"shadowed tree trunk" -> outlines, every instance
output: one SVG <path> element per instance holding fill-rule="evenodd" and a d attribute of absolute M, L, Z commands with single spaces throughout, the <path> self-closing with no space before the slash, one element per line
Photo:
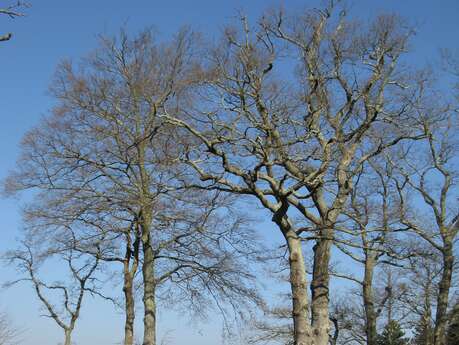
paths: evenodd
<path fill-rule="evenodd" d="M 323 233 L 325 239 L 319 239 L 314 247 L 313 279 L 311 284 L 312 312 L 313 344 L 316 345 L 327 345 L 329 340 L 330 325 L 329 310 L 329 283 L 330 279 L 329 274 L 330 250 L 332 242 L 329 238 L 331 238 L 331 231 L 325 230 Z"/>
<path fill-rule="evenodd" d="M 454 257 L 452 249 L 452 244 L 446 239 L 443 251 L 443 266 L 442 275 L 439 283 L 437 301 L 434 335 L 434 345 L 446 345 L 446 332 L 449 318 L 448 313 L 448 309 L 452 278 L 454 261 Z"/>
<path fill-rule="evenodd" d="M 156 345 L 156 299 L 155 295 L 156 285 L 155 272 L 154 267 L 155 263 L 154 254 L 151 244 L 151 236 L 149 232 L 149 228 L 147 227 L 142 236 L 143 242 L 143 246 L 144 260 L 142 268 L 144 287 L 144 294 L 143 298 L 144 310 L 144 336 L 143 345 Z"/>
<path fill-rule="evenodd" d="M 134 345 L 134 332 L 135 310 L 134 285 L 134 279 L 138 268 L 139 258 L 139 251 L 140 241 L 138 238 L 137 233 L 131 249 L 131 234 L 127 233 L 126 236 L 127 239 L 126 244 L 126 252 L 123 264 L 123 276 L 124 278 L 123 289 L 125 304 L 125 330 L 124 345 Z"/>
<path fill-rule="evenodd" d="M 124 345 L 134 345 L 134 331 L 135 311 L 135 307 L 133 285 L 133 278 L 130 274 L 125 272 L 124 275 L 124 283 L 123 290 L 125 301 L 125 316 L 124 339 Z"/>

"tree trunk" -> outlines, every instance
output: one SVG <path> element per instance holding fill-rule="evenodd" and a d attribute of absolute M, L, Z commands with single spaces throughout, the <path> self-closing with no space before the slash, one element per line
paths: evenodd
<path fill-rule="evenodd" d="M 430 278 L 434 276 L 431 274 L 429 268 L 428 280 L 426 283 L 424 294 L 424 312 L 422 318 L 422 326 L 424 329 L 424 345 L 433 345 L 433 339 L 432 318 L 432 309 L 431 302 L 432 290 L 431 292 L 432 285 L 432 281 Z"/>
<path fill-rule="evenodd" d="M 125 328 L 124 345 L 133 345 L 134 341 L 134 332 L 135 310 L 135 303 L 133 287 L 134 278 L 138 268 L 139 248 L 140 239 L 137 236 L 133 244 L 131 242 L 131 236 L 128 232 L 126 236 L 126 251 L 123 270 L 124 278 L 123 292 L 125 299 Z M 134 248 L 130 248 L 132 244 Z"/>
<path fill-rule="evenodd" d="M 156 309 L 155 292 L 156 284 L 154 263 L 155 265 L 155 253 L 152 246 L 150 230 L 151 231 L 153 205 L 151 203 L 151 197 L 149 192 L 150 186 L 150 178 L 145 167 L 145 160 L 146 142 L 142 141 L 138 147 L 138 162 L 141 180 L 141 188 L 140 200 L 141 211 L 139 215 L 143 256 L 143 262 L 142 269 L 144 292 L 143 298 L 144 310 L 144 330 L 143 345 L 156 345 Z"/>
<path fill-rule="evenodd" d="M 142 268 L 144 287 L 144 294 L 143 298 L 144 308 L 144 334 L 143 345 L 156 345 L 156 314 L 155 291 L 155 287 L 154 256 L 154 252 L 151 246 L 149 228 L 147 233 L 143 233 L 144 238 L 143 243 L 144 260 Z"/>
<path fill-rule="evenodd" d="M 373 286 L 373 278 L 375 263 L 372 254 L 367 254 L 365 265 L 364 278 L 362 288 L 366 320 L 365 325 L 365 329 L 367 341 L 367 345 L 376 345 L 377 337 L 377 325 L 376 327 L 377 315 L 375 309 L 374 303 Z"/>
<path fill-rule="evenodd" d="M 125 272 L 124 279 L 124 283 L 123 290 L 125 298 L 125 330 L 124 345 L 133 345 L 134 339 L 134 331 L 135 309 L 133 289 L 133 277 L 130 272 Z"/>
<path fill-rule="evenodd" d="M 65 338 L 64 345 L 71 345 L 71 336 L 72 330 L 68 329 L 67 329 L 63 332 L 65 332 Z"/>
<path fill-rule="evenodd" d="M 311 305 L 312 325 L 313 331 L 314 345 L 328 345 L 329 341 L 330 324 L 329 313 L 329 267 L 331 243 L 332 230 L 323 230 L 322 233 L 323 238 L 318 240 L 314 247 L 314 253 L 313 276 L 311 284 L 311 294 L 312 298 Z"/>
<path fill-rule="evenodd" d="M 447 314 L 449 295 L 451 284 L 453 267 L 454 261 L 454 257 L 452 251 L 452 244 L 446 244 L 443 253 L 443 270 L 438 292 L 435 324 L 434 335 L 434 345 L 446 345 L 446 329 L 448 320 L 448 316 Z"/>
<path fill-rule="evenodd" d="M 290 281 L 292 296 L 292 312 L 294 331 L 294 345 L 313 345 L 309 316 L 306 273 L 303 254 L 302 250 L 301 241 L 294 232 L 288 232 L 285 236 L 287 241 L 289 252 Z"/>

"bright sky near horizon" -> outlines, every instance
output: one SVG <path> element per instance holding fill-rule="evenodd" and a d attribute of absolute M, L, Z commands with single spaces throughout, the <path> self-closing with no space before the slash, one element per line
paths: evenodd
<path fill-rule="evenodd" d="M 117 0 L 87 0 L 73 1 L 29 0 L 32 6 L 26 10 L 27 16 L 11 20 L 6 17 L 0 17 L 0 34 L 12 31 L 14 35 L 11 41 L 0 43 L 0 180 L 12 169 L 18 156 L 21 137 L 51 108 L 53 101 L 47 94 L 47 89 L 56 66 L 63 57 L 77 60 L 96 47 L 98 33 L 114 34 L 122 26 L 134 32 L 148 26 L 154 26 L 161 34 L 168 36 L 184 25 L 190 25 L 208 36 L 213 36 L 241 10 L 254 20 L 267 8 L 281 4 L 288 10 L 297 10 L 316 5 L 320 1 L 290 0 L 219 0 L 170 0 L 166 1 L 144 0 L 127 1 Z M 459 20 L 459 0 L 384 0 L 348 0 L 351 15 L 369 21 L 376 14 L 382 12 L 397 13 L 406 18 L 419 29 L 412 44 L 417 56 L 413 64 L 436 63 L 438 49 L 448 47 L 458 51 Z M 29 286 L 21 285 L 8 290 L 0 290 L 0 310 L 6 310 L 17 325 L 25 329 L 23 345 L 55 345 L 62 339 L 62 332 L 51 320 L 41 317 L 39 305 Z M 79 345 L 113 345 L 122 339 L 122 315 L 114 312 L 112 306 L 99 300 L 88 299 L 83 311 L 82 319 L 75 332 L 75 342 Z M 217 321 L 202 325 L 190 323 L 171 312 L 160 315 L 160 328 L 163 335 L 170 331 L 168 344 L 211 345 L 220 343 L 221 324 Z M 0 199 L 0 252 L 12 247 L 21 227 L 18 200 Z M 0 284 L 14 277 L 14 272 L 7 267 L 0 267 Z M 0 7 L 9 1 L 0 1 Z"/>

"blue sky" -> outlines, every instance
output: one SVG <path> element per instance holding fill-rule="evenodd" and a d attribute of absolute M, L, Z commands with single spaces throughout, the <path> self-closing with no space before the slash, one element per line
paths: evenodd
<path fill-rule="evenodd" d="M 241 10 L 254 19 L 266 8 L 281 4 L 288 9 L 297 10 L 318 4 L 318 1 L 230 0 L 170 0 L 166 1 L 144 0 L 125 1 L 117 0 L 88 0 L 72 1 L 30 0 L 32 7 L 27 10 L 27 17 L 12 20 L 0 17 L 0 33 L 13 32 L 14 36 L 10 42 L 0 43 L 0 170 L 0 179 L 13 167 L 18 154 L 18 146 L 24 133 L 40 119 L 52 105 L 52 100 L 46 93 L 56 64 L 63 58 L 79 59 L 95 47 L 98 33 L 114 33 L 123 25 L 133 32 L 152 25 L 167 37 L 183 25 L 189 24 L 210 36 L 217 32 Z M 355 0 L 349 2 L 352 15 L 369 21 L 379 11 L 399 13 L 418 26 L 418 33 L 413 40 L 413 48 L 417 55 L 412 59 L 413 64 L 435 63 L 438 49 L 445 47 L 458 49 L 459 20 L 459 0 L 444 0 L 435 2 L 431 0 Z M 42 345 L 56 344 L 61 338 L 60 330 L 50 320 L 40 317 L 39 307 L 29 286 L 21 286 L 0 293 L 0 308 L 8 311 L 18 325 L 28 330 L 24 333 L 24 345 L 38 344 Z M 82 319 L 76 331 L 76 342 L 80 345 L 112 345 L 121 339 L 122 316 L 113 312 L 112 307 L 104 302 L 91 300 L 85 307 Z M 199 344 L 203 345 L 219 343 L 220 324 L 216 321 L 202 326 L 190 324 L 171 313 L 167 313 L 160 318 L 161 331 L 172 330 L 171 344 L 179 344 L 185 341 L 190 345 Z M 19 206 L 17 200 L 0 200 L 0 251 L 12 247 L 20 229 Z M 14 272 L 6 268 L 0 268 L 0 282 L 14 277 Z"/>

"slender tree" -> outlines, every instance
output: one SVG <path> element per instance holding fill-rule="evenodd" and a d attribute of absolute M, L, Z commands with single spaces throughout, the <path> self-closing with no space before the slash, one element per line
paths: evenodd
<path fill-rule="evenodd" d="M 403 296 L 402 301 L 403 306 L 409 316 L 408 324 L 414 329 L 413 343 L 421 345 L 430 345 L 434 344 L 434 317 L 433 312 L 435 311 L 436 299 L 436 291 L 441 273 L 441 262 L 440 257 L 431 251 L 428 245 L 420 242 L 418 251 L 419 255 L 410 259 L 411 263 L 407 271 L 407 287 L 408 293 Z"/>
<path fill-rule="evenodd" d="M 423 124 L 426 140 L 413 147 L 407 149 L 402 153 L 405 160 L 404 164 L 397 163 L 400 175 L 399 188 L 404 185 L 409 187 L 405 193 L 399 192 L 402 203 L 401 213 L 402 221 L 441 258 L 441 275 L 436 288 L 436 302 L 434 334 L 434 345 L 445 345 L 446 330 L 455 258 L 454 246 L 459 230 L 459 216 L 455 204 L 457 196 L 457 165 L 455 161 L 457 154 L 457 116 L 448 104 L 443 104 L 436 93 L 425 98 L 419 109 L 423 116 Z M 414 205 L 418 202 L 423 204 L 423 210 Z M 422 154 L 411 154 L 414 149 Z M 431 118 L 426 118 L 424 114 L 429 114 Z M 408 191 L 413 194 L 408 196 Z"/>
<path fill-rule="evenodd" d="M 94 284 L 95 274 L 99 263 L 99 259 L 91 260 L 83 259 L 71 251 L 57 254 L 64 260 L 70 273 L 70 283 L 59 281 L 51 283 L 47 283 L 40 279 L 38 270 L 45 260 L 52 256 L 56 256 L 55 253 L 37 253 L 35 249 L 30 244 L 24 243 L 24 249 L 8 253 L 7 256 L 11 263 L 17 265 L 19 271 L 23 273 L 25 277 L 14 281 L 7 283 L 9 287 L 22 281 L 27 281 L 31 283 L 39 300 L 43 305 L 47 313 L 46 315 L 55 321 L 58 326 L 64 331 L 64 345 L 72 345 L 72 333 L 80 315 L 84 297 L 88 293 L 96 293 L 97 289 Z M 50 291 L 60 295 L 60 301 L 54 303 L 55 298 L 49 296 Z"/>
<path fill-rule="evenodd" d="M 385 158 L 377 160 L 369 160 L 360 172 L 354 186 L 349 199 L 349 206 L 343 213 L 349 218 L 344 224 L 337 227 L 337 235 L 335 239 L 335 246 L 354 262 L 363 266 L 363 274 L 361 279 L 338 272 L 334 274 L 357 283 L 361 289 L 362 306 L 365 312 L 365 324 L 366 344 L 375 345 L 378 337 L 377 322 L 383 311 L 386 303 L 393 292 L 391 286 L 386 286 L 381 296 L 375 293 L 375 284 L 379 282 L 374 278 L 378 268 L 384 265 L 401 265 L 400 260 L 410 255 L 400 244 L 394 245 L 402 239 L 396 235 L 407 229 L 398 220 L 398 212 L 397 191 L 392 180 L 392 168 Z"/>

